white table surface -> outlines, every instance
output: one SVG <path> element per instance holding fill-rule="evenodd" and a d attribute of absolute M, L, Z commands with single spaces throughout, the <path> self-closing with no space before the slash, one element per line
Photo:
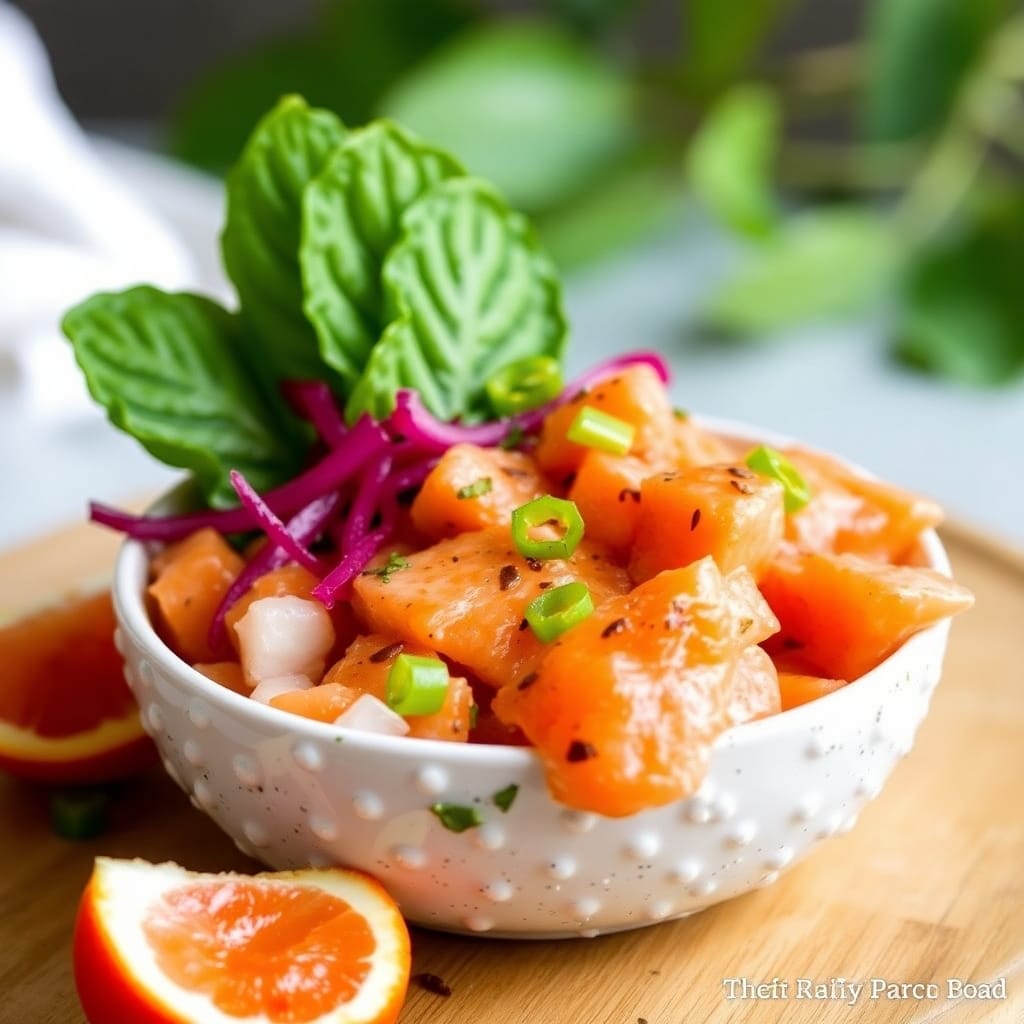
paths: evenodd
<path fill-rule="evenodd" d="M 620 258 L 572 277 L 567 300 L 573 329 L 568 368 L 572 372 L 599 358 L 631 348 L 657 348 L 668 356 L 676 372 L 673 390 L 676 403 L 694 411 L 760 424 L 843 454 L 880 474 L 939 499 L 952 514 L 1024 548 L 1024 383 L 1001 391 L 971 391 L 903 371 L 886 360 L 882 326 L 865 322 L 824 325 L 783 343 L 704 346 L 686 340 L 687 315 L 729 259 L 725 247 L 704 231 L 686 234 L 667 229 L 663 236 Z M 9 376 L 0 375 L 0 549 L 81 517 L 90 496 L 113 502 L 154 492 L 175 477 L 107 424 L 84 403 L 63 402 L 60 410 L 29 407 Z M 219 185 L 142 153 L 104 143 L 104 157 L 179 228 L 213 293 L 224 289 L 216 262 L 216 238 L 222 213 Z M 54 355 L 54 373 L 73 374 L 67 357 Z"/>

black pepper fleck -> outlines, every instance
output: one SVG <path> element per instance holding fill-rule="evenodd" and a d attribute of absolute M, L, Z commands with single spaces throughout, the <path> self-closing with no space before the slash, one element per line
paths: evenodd
<path fill-rule="evenodd" d="M 641 492 L 635 489 L 627 488 L 623 488 L 618 495 L 618 499 L 620 503 L 625 501 L 628 498 L 637 503 L 641 502 Z"/>
<path fill-rule="evenodd" d="M 539 582 L 538 585 L 539 589 L 544 590 L 548 589 L 553 585 L 552 581 L 545 580 Z"/>
<path fill-rule="evenodd" d="M 369 661 L 373 663 L 380 663 L 388 661 L 392 658 L 400 654 L 404 646 L 403 642 L 399 641 L 379 649 L 369 656 Z"/>
<path fill-rule="evenodd" d="M 738 466 L 729 466 L 727 472 L 734 477 L 742 479 L 749 479 L 755 476 L 754 472 L 747 468 Z"/>
<path fill-rule="evenodd" d="M 754 493 L 754 489 L 751 485 L 736 479 L 730 481 L 731 486 L 738 492 L 745 495 L 749 495 Z"/>
<path fill-rule="evenodd" d="M 700 523 L 702 513 L 700 508 L 695 509 L 691 517 L 690 526 L 690 530 L 694 531 Z"/>
<path fill-rule="evenodd" d="M 506 591 L 516 586 L 521 580 L 520 574 L 514 565 L 509 564 L 502 567 L 499 573 L 499 586 L 502 591 Z"/>
<path fill-rule="evenodd" d="M 626 629 L 628 624 L 625 618 L 618 618 L 607 625 L 601 633 L 601 638 L 608 638 Z"/>
<path fill-rule="evenodd" d="M 578 763 L 596 757 L 598 753 L 596 748 L 588 742 L 580 740 L 573 740 L 569 745 L 566 756 L 567 761 L 571 763 Z"/>
<path fill-rule="evenodd" d="M 538 672 L 530 672 L 518 683 L 517 688 L 518 690 L 523 691 L 532 686 L 538 679 Z"/>
<path fill-rule="evenodd" d="M 526 560 L 528 567 L 533 571 L 538 572 L 542 570 L 543 564 L 541 560 L 530 557 L 529 556 Z"/>

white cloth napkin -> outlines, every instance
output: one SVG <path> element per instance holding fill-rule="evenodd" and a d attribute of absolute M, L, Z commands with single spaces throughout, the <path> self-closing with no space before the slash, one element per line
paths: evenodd
<path fill-rule="evenodd" d="M 196 275 L 189 254 L 173 233 L 104 167 L 57 93 L 44 46 L 26 17 L 4 0 L 0 0 L 0 363 L 14 369 L 17 398 L 38 412 L 62 416 L 86 409 L 85 393 L 71 360 L 69 346 L 59 336 L 59 322 L 66 309 L 95 291 L 149 282 L 168 288 L 194 287 Z"/>

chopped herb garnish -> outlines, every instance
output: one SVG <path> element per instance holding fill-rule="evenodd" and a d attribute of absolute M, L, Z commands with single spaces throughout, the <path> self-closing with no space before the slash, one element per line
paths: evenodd
<path fill-rule="evenodd" d="M 478 479 L 472 483 L 459 488 L 456 493 L 456 497 L 460 500 L 464 500 L 473 499 L 485 495 L 491 491 L 493 486 L 491 477 L 487 476 Z"/>
<path fill-rule="evenodd" d="M 110 801 L 109 793 L 100 789 L 71 790 L 54 791 L 50 799 L 51 824 L 55 833 L 62 838 L 74 840 L 87 840 L 100 835 L 106 828 L 107 812 Z"/>
<path fill-rule="evenodd" d="M 456 833 L 460 833 L 483 824 L 483 819 L 478 809 L 472 806 L 442 803 L 435 803 L 430 809 L 446 829 Z"/>
<path fill-rule="evenodd" d="M 673 415 L 676 420 L 683 421 L 688 420 L 690 417 L 689 411 L 681 408 L 677 407 L 673 409 Z"/>
<path fill-rule="evenodd" d="M 519 787 L 517 784 L 511 784 L 492 795 L 492 801 L 503 813 L 507 813 L 511 807 L 518 793 Z"/>
<path fill-rule="evenodd" d="M 361 575 L 366 576 L 376 576 L 380 578 L 382 583 L 389 584 L 391 575 L 397 572 L 410 567 L 411 563 L 406 559 L 396 552 L 392 551 L 384 565 L 371 569 L 364 570 Z"/>
<path fill-rule="evenodd" d="M 470 729 L 475 729 L 477 725 L 480 708 L 476 703 L 470 705 L 469 714 L 469 725 Z"/>

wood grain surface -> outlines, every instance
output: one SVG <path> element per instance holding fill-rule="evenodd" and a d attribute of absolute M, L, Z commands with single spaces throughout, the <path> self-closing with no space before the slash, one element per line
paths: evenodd
<path fill-rule="evenodd" d="M 953 527 L 946 535 L 958 577 L 977 592 L 978 607 L 956 623 L 943 681 L 913 750 L 850 834 L 832 840 L 775 885 L 677 922 L 595 940 L 516 942 L 452 937 L 415 931 L 414 971 L 439 974 L 453 989 L 445 998 L 413 985 L 400 1024 L 689 1024 L 693 1022 L 828 1024 L 832 1022 L 1024 1022 L 1024 673 L 1019 645 L 1024 641 L 1024 559 Z M 96 854 L 176 861 L 199 870 L 255 868 L 160 772 L 124 786 L 109 833 L 94 841 L 69 844 L 50 835 L 44 792 L 0 778 L 0 1023 L 5 1024 L 82 1024 L 71 976 L 69 945 L 76 902 Z M 0 611 L 58 594 L 70 581 L 95 579 L 109 569 L 114 539 L 92 528 L 80 528 L 0 557 Z M 794 999 L 797 980 L 872 979 L 936 984 L 937 997 L 846 1001 Z M 978 982 L 1006 978 L 1006 999 L 950 1003 L 945 994 L 949 977 Z M 789 1000 L 726 999 L 726 978 L 789 982 Z"/>

